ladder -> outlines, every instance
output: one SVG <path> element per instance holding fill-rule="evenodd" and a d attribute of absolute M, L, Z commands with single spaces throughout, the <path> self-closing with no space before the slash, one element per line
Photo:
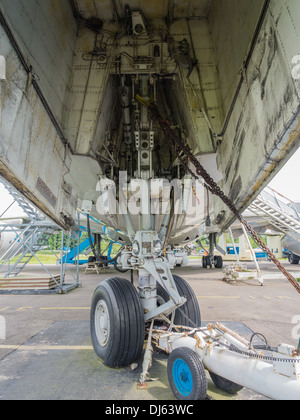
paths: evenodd
<path fill-rule="evenodd" d="M 7 232 L 13 232 L 15 237 L 11 244 L 0 257 L 0 273 L 5 270 L 4 278 L 14 277 L 18 275 L 34 257 L 39 261 L 37 254 L 47 243 L 49 237 L 59 229 L 56 224 L 51 221 L 39 210 L 35 207 L 14 188 L 0 178 L 0 181 L 13 199 L 13 203 L 9 207 L 2 215 L 3 217 L 11 206 L 16 203 L 24 213 L 23 219 L 23 223 L 19 225 L 12 223 L 6 223 L 0 230 L 0 234 Z"/>
<path fill-rule="evenodd" d="M 58 230 L 55 226 L 36 226 L 32 225 L 25 233 L 23 231 L 21 234 L 16 240 L 20 240 L 20 246 L 12 250 L 14 251 L 7 254 L 9 255 L 1 262 L 0 267 L 0 273 L 3 266 L 9 265 L 9 269 L 3 277 L 4 278 L 14 277 L 21 273 L 21 272 L 33 258 L 39 259 L 36 255 L 43 247 L 47 245 L 47 242 L 51 234 Z M 16 257 L 16 260 L 11 264 L 11 260 Z"/>
<path fill-rule="evenodd" d="M 287 235 L 300 242 L 300 213 L 295 203 L 294 203 L 271 188 L 267 187 L 253 202 L 248 209 L 257 216 L 262 218 L 275 228 L 275 230 Z"/>
<path fill-rule="evenodd" d="M 23 197 L 20 193 L 7 183 L 6 182 L 2 182 L 3 185 L 10 195 L 14 200 L 28 217 L 31 220 L 43 220 L 46 218 L 45 217 L 37 208 L 30 204 L 28 200 Z"/>
<path fill-rule="evenodd" d="M 63 245 L 65 232 L 32 204 L 18 191 L 11 186 L 0 176 L 0 181 L 12 197 L 13 201 L 0 216 L 0 235 L 8 233 L 13 238 L 9 244 L 8 248 L 2 251 L 3 253 L 0 257 L 0 278 L 7 279 L 18 276 L 34 257 L 57 286 L 46 291 L 37 289 L 32 292 L 35 294 L 44 293 L 66 293 L 80 286 L 79 279 L 79 258 L 74 257 L 74 263 L 77 271 L 73 272 L 66 267 L 67 264 L 61 264 L 60 276 L 51 274 L 46 265 L 39 259 L 38 252 L 46 246 L 51 235 L 60 232 L 62 237 L 62 243 Z M 10 209 L 16 202 L 23 213 L 17 218 L 10 218 Z M 65 283 L 66 271 L 75 281 L 70 283 Z M 27 289 L 15 290 L 18 294 L 23 292 L 27 294 Z M 0 294 L 6 294 L 7 290 L 0 290 Z M 63 248 L 62 246 L 60 262 L 63 258 Z M 71 234 L 66 233 L 67 237 L 71 238 Z M 80 230 L 77 233 L 79 242 Z M 52 254 L 57 258 L 57 256 L 52 250 Z"/>

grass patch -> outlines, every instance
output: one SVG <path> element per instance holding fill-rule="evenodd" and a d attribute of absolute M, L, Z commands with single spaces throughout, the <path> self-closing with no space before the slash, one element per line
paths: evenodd
<path fill-rule="evenodd" d="M 56 258 L 56 256 L 52 254 L 45 254 L 42 252 L 38 252 L 36 255 L 43 264 L 50 264 L 48 265 L 56 264 L 58 258 L 60 258 L 59 254 Z M 32 265 L 36 265 L 40 264 L 38 260 L 34 257 L 32 257 L 31 261 L 27 264 Z M 10 263 L 11 265 L 18 261 L 18 256 L 12 259 Z M 27 260 L 26 259 L 25 257 L 23 261 Z"/>
<path fill-rule="evenodd" d="M 36 255 L 43 265 L 56 265 L 61 256 L 60 253 L 58 253 L 54 255 L 50 252 L 50 253 L 46 251 L 38 251 Z M 39 265 L 40 263 L 37 259 L 36 257 L 32 257 L 32 258 L 28 264 L 29 265 Z M 17 256 L 10 261 L 11 266 L 12 265 L 17 262 L 19 257 Z M 80 259 L 85 259 L 89 258 L 84 255 L 80 256 Z M 22 261 L 26 261 L 26 256 Z"/>
<path fill-rule="evenodd" d="M 56 265 L 58 264 L 58 260 L 60 260 L 61 256 L 60 252 L 55 252 L 55 256 L 51 251 L 40 251 L 36 254 L 42 264 L 47 265 Z M 39 265 L 40 263 L 34 256 L 28 264 L 29 265 Z M 80 261 L 81 260 L 88 260 L 89 255 L 87 256 L 83 254 L 79 256 Z M 19 257 L 18 256 L 13 258 L 10 262 L 11 266 L 12 265 L 17 261 Z M 115 254 L 112 253 L 111 258 L 115 258 Z M 25 257 L 23 261 L 26 261 L 27 257 L 26 259 Z"/>

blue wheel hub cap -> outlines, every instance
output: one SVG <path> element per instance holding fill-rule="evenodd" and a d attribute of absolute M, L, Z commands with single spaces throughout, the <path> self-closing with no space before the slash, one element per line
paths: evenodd
<path fill-rule="evenodd" d="M 173 368 L 173 377 L 176 387 L 180 393 L 184 396 L 188 396 L 191 394 L 193 387 L 193 380 L 191 371 L 189 367 L 185 361 L 181 359 L 177 359 L 174 363 Z"/>

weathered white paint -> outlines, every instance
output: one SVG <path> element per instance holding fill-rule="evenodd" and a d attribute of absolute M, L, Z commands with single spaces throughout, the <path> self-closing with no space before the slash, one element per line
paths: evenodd
<path fill-rule="evenodd" d="M 75 216 L 76 195 L 70 197 L 64 190 L 64 176 L 69 170 L 72 158 L 70 153 L 62 143 L 34 88 L 31 84 L 28 76 L 21 65 L 17 56 L 13 50 L 2 27 L 0 27 L 0 51 L 5 53 L 7 65 L 7 83 L 2 84 L 2 124 L 0 128 L 0 173 L 11 182 L 46 213 L 60 224 L 66 226 L 61 216 L 61 212 L 71 218 Z M 39 177 L 49 190 L 42 194 L 37 188 L 37 184 Z M 51 204 L 50 193 L 55 197 L 55 205 Z"/>
<path fill-rule="evenodd" d="M 170 32 L 176 41 L 182 41 L 182 39 L 187 39 L 191 46 L 191 52 L 195 56 L 198 61 L 198 65 L 191 74 L 189 83 L 186 77 L 187 70 L 178 69 L 180 77 L 176 85 L 175 95 L 178 108 L 178 114 L 181 115 L 182 125 L 187 124 L 189 132 L 189 137 L 191 145 L 196 154 L 198 153 L 205 154 L 214 152 L 216 148 L 216 143 L 212 137 L 206 120 L 202 110 L 207 114 L 213 127 L 214 132 L 220 133 L 222 125 L 222 110 L 220 106 L 218 71 L 214 53 L 214 47 L 210 35 L 210 27 L 206 19 L 188 21 L 184 18 L 173 23 L 170 27 Z"/>
<path fill-rule="evenodd" d="M 256 26 L 261 12 L 264 0 L 213 0 L 209 22 L 211 30 L 212 42 L 214 46 L 220 81 L 219 85 L 220 89 L 222 106 L 224 114 L 228 112 L 239 78 L 239 73 L 242 71 L 243 63 L 247 56 L 254 33 L 254 29 Z"/>
<path fill-rule="evenodd" d="M 91 151 L 91 145 L 95 135 L 99 114 L 102 113 L 101 106 L 103 102 L 106 91 L 106 86 L 110 72 L 110 66 L 100 67 L 96 61 L 85 61 L 82 56 L 84 51 L 88 53 L 94 49 L 96 38 L 96 34 L 86 28 L 81 28 L 78 34 L 74 57 L 72 78 L 70 81 L 68 94 L 65 101 L 64 123 L 66 134 L 76 154 L 85 155 L 89 155 Z M 114 55 L 109 58 L 111 66 Z M 102 140 L 98 138 L 98 142 Z"/>
<path fill-rule="evenodd" d="M 238 384 L 259 394 L 267 397 L 273 400 L 282 401 L 299 401 L 300 383 L 297 378 L 284 374 L 278 374 L 274 365 L 263 361 L 247 358 L 229 351 L 225 349 L 214 347 L 213 351 L 206 353 L 198 349 L 197 353 L 201 359 L 206 369 L 213 373 L 234 383 Z M 174 348 L 187 347 L 194 350 L 196 346 L 194 342 L 184 342 L 190 339 L 181 339 L 174 343 Z M 292 367 L 296 372 L 296 368 L 290 363 Z M 280 364 L 284 365 L 284 362 Z"/>
<path fill-rule="evenodd" d="M 240 208 L 244 209 L 254 197 L 275 175 L 300 144 L 300 129 L 299 82 L 293 79 L 291 70 L 292 66 L 292 56 L 298 51 L 299 43 L 297 32 L 299 28 L 299 22 L 291 17 L 299 15 L 300 4 L 296 2 L 283 3 L 277 0 L 273 0 L 258 38 L 231 117 L 223 141 L 218 150 L 218 160 L 220 168 L 224 175 L 223 189 L 233 200 L 237 202 Z M 217 211 L 225 208 L 220 202 L 216 201 Z M 227 210 L 227 217 L 230 217 Z"/>
<path fill-rule="evenodd" d="M 219 184 L 242 210 L 276 173 L 299 144 L 300 117 L 299 108 L 300 81 L 293 77 L 294 57 L 299 54 L 300 22 L 295 18 L 300 12 L 299 2 L 295 0 L 286 1 L 272 0 L 250 58 L 247 69 L 243 69 L 243 64 L 248 55 L 263 5 L 262 0 L 233 0 L 229 3 L 224 0 L 180 1 L 154 1 L 134 0 L 130 5 L 143 11 L 153 29 L 152 36 L 160 42 L 162 33 L 166 39 L 168 32 L 177 41 L 188 40 L 191 56 L 198 60 L 198 67 L 193 70 L 190 85 L 186 79 L 186 69 L 176 67 L 175 61 L 167 57 L 168 47 L 166 42 L 161 43 L 165 73 L 177 71 L 176 81 L 169 81 L 170 98 L 194 153 L 206 155 L 217 152 L 218 168 L 223 177 Z M 3 88 L 2 103 L 4 124 L 1 133 L 0 153 L 2 165 L 9 177 L 21 186 L 57 220 L 61 211 L 71 214 L 74 208 L 76 194 L 81 199 L 94 199 L 94 189 L 101 171 L 96 159 L 104 142 L 106 130 L 111 130 L 120 140 L 121 110 L 115 103 L 118 92 L 115 82 L 115 57 L 122 53 L 133 54 L 133 47 L 128 45 L 128 39 L 125 35 L 113 43 L 113 35 L 118 30 L 117 15 L 124 16 L 125 2 L 78 0 L 74 2 L 78 12 L 84 18 L 95 16 L 104 20 L 107 61 L 100 63 L 83 60 L 95 48 L 96 36 L 93 31 L 82 25 L 77 26 L 68 2 L 46 0 L 37 3 L 33 0 L 2 0 L 1 7 L 27 63 L 33 67 L 33 73 L 77 158 L 63 146 L 30 82 L 30 78 L 23 69 L 4 32 L 0 30 L 0 54 L 7 58 L 7 86 Z M 213 137 L 208 128 L 207 119 L 214 134 L 220 134 L 242 72 L 243 79 L 222 140 Z M 42 179 L 57 200 L 56 209 L 52 208 L 36 189 L 37 178 Z M 230 221 L 231 215 L 219 200 L 215 200 L 215 215 L 225 209 L 227 213 L 223 226 Z M 135 55 L 144 56 L 151 54 L 150 43 L 136 47 Z M 72 197 L 67 196 L 69 190 L 64 181 L 73 187 Z M 170 26 L 166 26 L 165 17 L 169 18 Z M 162 64 L 158 61 L 155 65 L 157 69 Z M 80 173 L 80 181 L 75 180 Z"/>
<path fill-rule="evenodd" d="M 27 62 L 28 66 L 32 66 L 33 75 L 36 79 L 56 118 L 60 122 L 62 122 L 62 117 L 65 94 L 68 87 L 71 74 L 74 47 L 76 38 L 77 26 L 72 14 L 71 6 L 69 1 L 53 0 L 44 0 L 40 1 L 32 0 L 19 0 L 15 1 L 7 0 L 1 0 L 0 8 Z"/>

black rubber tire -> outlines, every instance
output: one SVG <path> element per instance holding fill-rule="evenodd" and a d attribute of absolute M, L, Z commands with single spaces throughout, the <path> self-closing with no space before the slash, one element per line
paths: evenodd
<path fill-rule="evenodd" d="M 192 350 L 188 348 L 178 348 L 171 353 L 168 360 L 167 369 L 169 383 L 172 391 L 176 399 L 182 401 L 194 401 L 205 400 L 207 395 L 207 380 L 204 367 L 198 355 Z M 180 373 L 177 368 L 176 363 L 184 362 L 187 365 L 189 370 L 188 375 L 192 379 L 187 387 L 188 391 L 184 392 L 184 381 L 181 381 L 179 377 Z M 178 382 L 182 384 L 182 389 L 178 383 Z"/>
<path fill-rule="evenodd" d="M 294 254 L 290 254 L 289 256 L 289 260 L 290 264 L 294 265 L 298 265 L 300 260 L 299 257 L 295 256 Z"/>
<path fill-rule="evenodd" d="M 119 278 L 111 278 L 101 283 L 95 291 L 92 299 L 90 323 L 92 341 L 95 352 L 107 367 L 126 367 L 140 359 L 143 347 L 145 336 L 145 327 L 144 314 L 140 298 L 135 288 L 129 281 Z M 101 304 L 105 305 L 107 313 L 109 317 L 109 330 L 107 342 L 101 343 L 97 336 L 95 314 Z"/>
<path fill-rule="evenodd" d="M 224 268 L 223 267 L 223 258 L 220 256 L 215 256 L 214 260 L 215 262 L 215 268 L 220 269 Z"/>
<path fill-rule="evenodd" d="M 190 285 L 182 278 L 178 276 L 173 275 L 174 280 L 179 293 L 181 297 L 187 297 L 187 302 L 183 306 L 176 310 L 174 321 L 175 325 L 181 326 L 179 325 L 195 328 L 195 327 L 200 328 L 201 326 L 201 315 L 198 301 L 194 291 Z M 170 296 L 162 286 L 158 283 L 157 292 L 158 296 L 165 302 L 167 302 L 170 300 Z"/>
<path fill-rule="evenodd" d="M 212 380 L 217 388 L 228 393 L 232 395 L 236 394 L 242 390 L 244 388 L 243 387 L 237 384 L 223 378 L 211 372 L 210 371 L 210 375 Z"/>
<path fill-rule="evenodd" d="M 210 256 L 204 256 L 202 260 L 203 269 L 204 267 L 205 269 L 209 267 L 212 268 L 213 266 L 212 260 Z"/>

